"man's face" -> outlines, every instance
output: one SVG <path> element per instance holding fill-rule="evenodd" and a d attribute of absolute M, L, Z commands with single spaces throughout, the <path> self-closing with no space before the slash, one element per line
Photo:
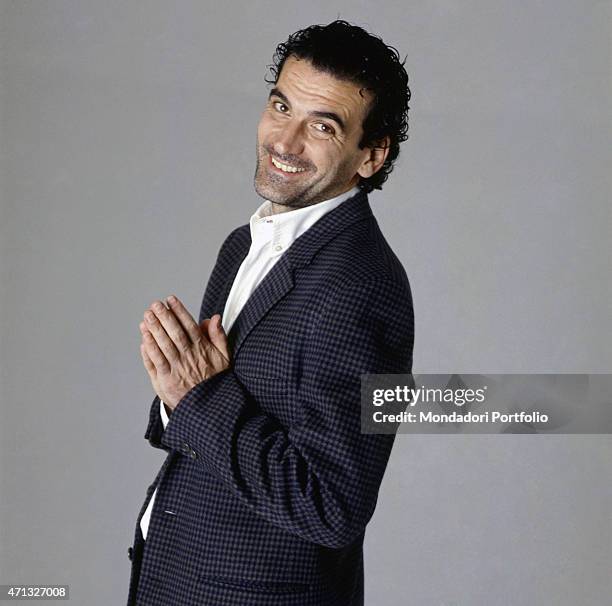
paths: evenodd
<path fill-rule="evenodd" d="M 290 56 L 286 59 L 276 85 L 270 92 L 268 102 L 259 122 L 257 141 L 257 165 L 255 177 L 255 189 L 260 196 L 274 203 L 276 212 L 311 205 L 339 195 L 357 185 L 365 161 L 370 157 L 371 149 L 359 149 L 358 144 L 362 136 L 362 123 L 369 109 L 371 95 L 365 91 L 361 96 L 359 86 L 316 70 L 309 61 Z M 366 169 L 364 176 L 370 176 Z"/>

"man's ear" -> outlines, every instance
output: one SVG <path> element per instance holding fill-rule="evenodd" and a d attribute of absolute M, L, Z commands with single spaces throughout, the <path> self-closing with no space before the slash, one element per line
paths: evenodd
<path fill-rule="evenodd" d="M 385 138 L 366 149 L 369 153 L 357 172 L 362 178 L 368 178 L 375 174 L 383 165 L 388 155 L 390 146 L 390 137 L 386 136 Z"/>

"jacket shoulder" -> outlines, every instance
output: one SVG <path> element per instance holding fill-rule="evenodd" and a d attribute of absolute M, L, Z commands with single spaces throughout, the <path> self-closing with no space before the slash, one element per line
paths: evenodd
<path fill-rule="evenodd" d="M 375 218 L 371 217 L 349 227 L 324 246 L 313 261 L 326 276 L 326 283 L 331 289 L 346 288 L 356 284 L 379 283 L 410 292 L 409 280 L 403 265 L 383 235 Z"/>
<path fill-rule="evenodd" d="M 231 252 L 231 249 L 236 248 L 241 248 L 250 243 L 250 227 L 248 223 L 237 227 L 230 232 L 220 247 L 219 256 L 225 251 Z"/>

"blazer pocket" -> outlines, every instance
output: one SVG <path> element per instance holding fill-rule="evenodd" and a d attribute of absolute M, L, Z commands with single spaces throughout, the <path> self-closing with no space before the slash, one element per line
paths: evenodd
<path fill-rule="evenodd" d="M 236 368 L 234 371 L 239 379 L 246 382 L 251 381 L 278 381 L 283 382 L 287 380 L 287 376 L 275 376 L 267 374 L 257 373 L 259 374 L 252 374 L 249 372 L 244 372 L 241 368 L 240 370 Z"/>
<path fill-rule="evenodd" d="M 204 576 L 199 579 L 200 584 L 237 590 L 250 593 L 281 594 L 287 594 L 306 593 L 310 588 L 309 584 L 297 582 L 283 581 L 275 582 L 225 577 L 213 576 Z"/>
<path fill-rule="evenodd" d="M 245 388 L 264 413 L 274 416 L 283 426 L 287 427 L 297 422 L 302 413 L 302 409 L 296 406 L 296 402 L 297 388 L 295 383 L 292 383 L 285 378 L 279 379 L 279 378 L 243 376 L 239 378 Z"/>

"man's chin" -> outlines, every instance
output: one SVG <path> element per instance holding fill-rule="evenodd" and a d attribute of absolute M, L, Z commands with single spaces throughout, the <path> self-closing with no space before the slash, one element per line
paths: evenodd
<path fill-rule="evenodd" d="M 262 198 L 280 206 L 285 206 L 294 208 L 300 206 L 300 198 L 302 197 L 301 193 L 295 192 L 281 192 L 277 189 L 268 185 L 260 185 L 256 180 L 254 186 L 257 194 Z"/>

